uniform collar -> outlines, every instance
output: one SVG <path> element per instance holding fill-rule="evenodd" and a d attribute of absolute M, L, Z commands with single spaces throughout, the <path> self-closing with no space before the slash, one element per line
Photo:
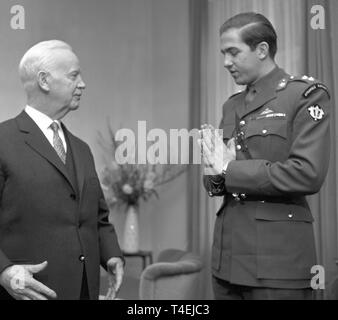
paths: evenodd
<path fill-rule="evenodd" d="M 254 99 L 245 107 L 244 102 L 237 107 L 236 110 L 239 119 L 253 112 L 260 107 L 276 97 L 276 89 L 280 80 L 288 76 L 287 75 L 284 70 L 276 66 L 275 68 L 255 83 L 253 85 L 256 90 L 256 94 Z M 245 98 L 245 96 L 242 97 Z"/>
<path fill-rule="evenodd" d="M 276 82 L 277 82 L 281 79 L 281 75 L 286 73 L 283 70 L 276 65 L 271 71 L 258 80 L 252 84 L 247 86 L 247 90 L 251 89 L 249 88 L 254 88 L 258 93 L 263 91 L 264 88 L 264 90 L 268 87 L 276 87 Z"/>

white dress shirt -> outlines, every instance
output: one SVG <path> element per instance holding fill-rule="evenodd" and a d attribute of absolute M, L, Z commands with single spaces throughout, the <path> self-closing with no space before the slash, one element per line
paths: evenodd
<path fill-rule="evenodd" d="M 25 108 L 25 111 L 29 116 L 37 125 L 46 137 L 51 145 L 52 145 L 54 149 L 53 141 L 54 133 L 50 126 L 54 121 L 58 123 L 59 127 L 58 132 L 63 144 L 65 151 L 67 151 L 67 146 L 64 134 L 61 125 L 60 121 L 56 120 L 53 120 L 49 117 L 43 113 L 39 111 L 34 108 L 27 105 Z"/>

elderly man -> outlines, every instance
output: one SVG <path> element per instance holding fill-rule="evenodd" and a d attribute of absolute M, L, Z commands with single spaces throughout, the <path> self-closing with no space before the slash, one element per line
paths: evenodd
<path fill-rule="evenodd" d="M 17 117 L 0 124 L 0 295 L 0 299 L 12 298 L 25 300 L 40 299 L 97 299 L 99 294 L 99 280 L 100 264 L 107 270 L 115 291 L 120 287 L 123 275 L 123 259 L 114 228 L 108 221 L 108 210 L 95 169 L 93 157 L 87 144 L 71 134 L 60 120 L 70 112 L 78 109 L 82 92 L 86 88 L 81 76 L 79 61 L 69 45 L 61 41 L 53 40 L 39 43 L 29 49 L 20 62 L 19 71 L 27 96 L 27 106 Z"/>
<path fill-rule="evenodd" d="M 210 196 L 224 196 L 224 202 L 217 214 L 215 226 L 212 257 L 213 285 L 216 299 L 311 299 L 312 293 L 310 286 L 311 267 L 316 264 L 316 256 L 311 214 L 305 196 L 319 192 L 328 169 L 330 139 L 329 130 L 330 97 L 326 86 L 311 77 L 291 76 L 277 66 L 274 60 L 277 49 L 277 36 L 272 25 L 264 16 L 254 13 L 242 13 L 227 20 L 221 28 L 221 51 L 224 55 L 224 64 L 237 84 L 246 85 L 246 90 L 230 97 L 223 107 L 223 116 L 220 127 L 223 131 L 223 136 L 219 136 L 210 126 L 203 126 L 201 143 L 206 164 L 205 186 Z"/>

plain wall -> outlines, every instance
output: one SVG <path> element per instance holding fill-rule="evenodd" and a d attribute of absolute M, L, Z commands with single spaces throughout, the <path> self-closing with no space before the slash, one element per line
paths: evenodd
<path fill-rule="evenodd" d="M 25 96 L 17 75 L 17 66 L 25 51 L 39 41 L 50 39 L 59 39 L 68 42 L 80 59 L 83 77 L 87 87 L 81 101 L 80 109 L 66 116 L 64 123 L 76 135 L 87 142 L 93 151 L 98 172 L 103 168 L 103 152 L 98 143 L 98 131 L 106 133 L 107 118 L 114 128 L 136 128 L 138 120 L 146 120 L 148 129 L 155 128 L 184 128 L 188 126 L 189 82 L 189 21 L 188 0 L 101 0 L 96 2 L 89 0 L 17 0 L 19 1 L 0 1 L 0 96 L 0 122 L 15 116 L 25 107 Z M 155 258 L 159 251 L 170 247 L 187 248 L 187 189 L 186 176 L 182 176 L 160 189 L 160 200 L 153 199 L 148 204 L 142 204 L 140 218 L 141 240 L 141 248 L 154 250 Z M 24 5 L 26 16 L 26 30 L 12 30 L 10 24 L 10 7 L 15 4 Z M 111 217 L 115 224 L 121 243 L 123 230 L 124 214 L 113 213 Z"/>

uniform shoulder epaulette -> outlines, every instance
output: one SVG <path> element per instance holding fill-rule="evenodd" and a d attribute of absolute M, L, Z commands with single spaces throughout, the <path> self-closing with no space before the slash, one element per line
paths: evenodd
<path fill-rule="evenodd" d="M 236 96 L 243 92 L 245 90 L 239 90 L 239 91 L 231 95 L 228 99 L 231 99 Z"/>
<path fill-rule="evenodd" d="M 315 78 L 304 75 L 305 76 L 292 76 L 285 78 L 284 78 L 279 82 L 277 87 L 276 90 L 279 91 L 286 89 L 289 83 L 296 82 L 301 82 L 305 83 L 309 85 L 306 89 L 303 94 L 303 97 L 307 98 L 314 92 L 319 89 L 323 89 L 328 95 L 330 97 L 329 91 L 327 87 L 322 83 L 315 79 Z"/>

